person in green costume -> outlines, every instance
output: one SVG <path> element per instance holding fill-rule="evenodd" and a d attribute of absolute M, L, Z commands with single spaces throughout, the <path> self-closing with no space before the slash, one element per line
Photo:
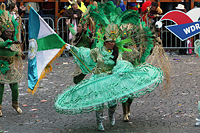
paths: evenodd
<path fill-rule="evenodd" d="M 91 48 L 94 41 L 93 36 L 94 35 L 90 32 L 89 32 L 87 28 L 88 26 L 86 21 L 83 21 L 83 19 L 81 19 L 77 27 L 77 31 L 76 33 L 74 29 L 70 24 L 70 19 L 66 19 L 66 24 L 68 25 L 70 32 L 71 30 L 72 35 L 76 36 L 75 37 L 74 42 L 73 40 L 73 45 L 77 47 L 82 47 Z M 72 75 L 73 77 L 73 81 L 76 85 L 77 84 L 82 80 L 83 80 L 86 75 L 87 74 L 83 74 L 81 70 L 77 64 L 74 72 Z"/>
<path fill-rule="evenodd" d="M 74 59 L 81 69 L 83 74 L 93 73 L 89 79 L 82 80 L 81 82 L 74 86 L 70 86 L 55 98 L 54 110 L 59 113 L 69 115 L 73 115 L 92 112 L 92 111 L 96 111 L 96 117 L 98 130 L 102 131 L 104 130 L 103 121 L 103 109 L 107 107 L 111 125 L 115 125 L 115 119 L 114 115 L 117 106 L 117 102 L 124 103 L 129 99 L 132 99 L 153 91 L 162 82 L 163 76 L 162 70 L 151 65 L 145 62 L 150 53 L 151 48 L 153 47 L 151 38 L 152 34 L 148 27 L 144 27 L 144 31 L 138 31 L 140 22 L 138 13 L 131 10 L 121 13 L 121 9 L 116 7 L 110 0 L 108 3 L 103 4 L 99 3 L 96 7 L 91 5 L 90 11 L 85 16 L 86 19 L 88 15 L 95 21 L 96 38 L 95 43 L 96 48 L 92 49 L 67 45 L 66 48 L 72 51 Z M 121 29 L 122 25 L 132 23 L 136 25 L 130 33 L 138 33 L 127 37 L 125 40 L 122 35 L 126 31 L 127 27 Z M 122 55 L 124 51 L 140 53 L 135 60 L 131 57 L 131 61 L 134 63 L 122 59 Z M 146 43 L 140 46 L 141 38 L 147 35 Z M 127 44 L 132 44 L 135 48 L 133 50 L 123 47 Z M 131 16 L 135 18 L 134 20 Z"/>
<path fill-rule="evenodd" d="M 116 39 L 114 34 L 118 32 L 118 30 L 116 27 L 116 25 L 112 24 L 107 27 L 106 30 L 107 31 L 104 36 L 104 46 L 101 48 L 96 48 L 91 50 L 90 55 L 93 61 L 97 63 L 93 73 L 96 74 L 105 73 L 108 75 L 112 74 L 112 70 L 118 60 L 122 60 L 122 57 L 120 53 L 119 55 L 119 51 L 118 48 L 115 43 Z M 108 112 L 109 117 L 111 126 L 114 126 L 115 122 L 115 116 L 114 118 L 115 111 L 117 107 L 117 103 L 116 100 L 113 100 L 112 102 L 111 100 L 112 106 L 111 106 L 108 104 L 109 107 Z M 103 123 L 104 118 L 103 117 L 103 110 L 100 110 L 96 111 L 96 118 L 97 122 L 98 130 L 102 131 L 105 130 L 102 121 Z M 113 53 L 111 54 L 110 55 L 114 57 L 111 59 L 104 59 L 110 54 L 106 54 L 108 53 Z M 116 101 L 116 104 L 112 104 L 115 103 Z M 112 32 L 114 33 L 109 33 Z"/>
<path fill-rule="evenodd" d="M 5 83 L 9 84 L 12 91 L 12 106 L 18 113 L 22 113 L 22 111 L 19 107 L 18 98 L 19 94 L 18 89 L 18 82 L 22 80 L 22 76 L 18 70 L 17 68 L 18 68 L 17 64 L 19 65 L 21 64 L 18 64 L 22 56 L 20 44 L 19 43 L 21 42 L 17 41 L 16 36 L 17 30 L 16 30 L 18 23 L 13 19 L 11 17 L 6 10 L 2 10 L 4 7 L 4 5 L 1 5 L 0 12 L 0 58 L 0 116 L 2 116 L 2 103 L 3 99 L 4 85 Z"/>

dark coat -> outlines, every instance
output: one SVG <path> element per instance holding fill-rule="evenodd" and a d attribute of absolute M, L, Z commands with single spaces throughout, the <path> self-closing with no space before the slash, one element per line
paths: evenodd
<path fill-rule="evenodd" d="M 77 14 L 78 18 L 77 17 L 78 21 L 77 21 L 78 23 L 82 16 L 82 11 L 79 9 L 78 8 L 75 12 L 73 9 L 74 8 L 69 8 L 71 9 L 68 9 L 64 12 L 63 17 L 68 17 L 70 19 L 70 23 L 72 23 L 72 19 L 74 19 L 74 14 Z"/>
<path fill-rule="evenodd" d="M 63 17 L 68 17 L 70 19 L 70 23 L 72 23 L 72 19 L 74 19 L 74 14 L 76 13 L 78 17 L 76 23 L 77 21 L 77 26 L 78 24 L 78 23 L 80 20 L 82 16 L 82 11 L 79 9 L 78 8 L 75 12 L 73 9 L 74 8 L 69 8 L 71 9 L 68 9 L 64 12 Z M 68 27 L 67 26 L 66 24 L 65 29 L 65 34 L 64 32 L 65 36 L 64 34 L 65 38 L 64 36 L 64 41 L 68 42 L 67 39 L 69 36 L 69 32 L 70 32 Z"/>

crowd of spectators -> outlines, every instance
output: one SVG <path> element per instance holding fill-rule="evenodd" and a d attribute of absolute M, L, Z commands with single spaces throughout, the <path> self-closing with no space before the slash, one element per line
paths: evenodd
<path fill-rule="evenodd" d="M 190 10 L 190 2 L 161 2 L 161 6 L 159 7 L 157 2 L 151 2 L 151 4 L 147 5 L 147 6 L 143 4 L 143 0 L 140 2 L 127 2 L 127 3 L 122 0 L 111 0 L 116 5 L 116 6 L 121 8 L 122 12 L 128 9 L 134 10 L 139 12 L 140 14 L 141 20 L 145 21 L 148 26 L 151 23 L 155 22 L 155 18 L 171 10 L 175 10 L 177 5 L 183 5 L 185 9 L 181 11 L 187 12 L 185 11 Z M 27 6 L 30 4 L 35 10 L 37 12 L 43 17 L 50 17 L 53 21 L 55 18 L 55 3 L 53 2 L 48 2 L 48 0 L 44 0 L 44 2 L 26 2 L 22 3 L 25 5 L 20 5 L 20 3 L 15 0 L 5 0 L 4 4 L 5 3 L 10 14 L 13 15 L 16 20 L 21 17 L 22 18 L 28 18 L 29 12 Z M 81 0 L 68 0 L 68 2 L 59 2 L 59 11 L 60 16 L 67 17 L 70 19 L 70 23 L 75 25 L 75 26 L 74 30 L 77 31 L 77 21 L 78 23 L 81 17 L 83 15 L 81 14 L 86 12 L 88 3 L 86 3 Z M 67 32 L 66 33 L 67 29 L 69 31 L 67 26 L 65 26 L 65 30 L 65 34 L 63 39 L 67 42 L 67 40 L 72 40 L 72 34 Z M 194 2 L 195 6 L 198 7 L 200 6 L 200 2 Z M 97 2 L 102 2 L 111 1 L 109 0 L 97 0 Z M 186 49 L 181 51 L 180 53 L 186 54 L 185 53 Z M 147 19 L 148 17 L 148 21 L 147 23 Z M 184 46 L 184 44 L 181 45 Z"/>
<path fill-rule="evenodd" d="M 7 9 L 10 10 L 9 5 L 12 3 L 16 4 L 18 9 L 18 12 L 19 16 L 27 18 L 29 13 L 27 7 L 29 3 L 42 17 L 51 17 L 53 20 L 55 17 L 55 3 L 53 2 L 48 2 L 48 0 L 44 0 L 44 2 L 24 2 L 24 6 L 23 4 L 21 7 L 19 2 L 15 2 L 18 0 L 5 0 L 5 2 L 3 2 L 7 5 Z M 113 1 L 114 4 L 118 7 L 119 7 L 124 11 L 127 9 L 137 10 L 139 12 L 141 12 L 140 6 L 141 7 L 143 3 L 142 1 L 138 3 L 136 2 L 127 2 L 126 5 L 125 5 L 123 0 L 106 0 L 107 1 Z M 171 10 L 174 10 L 177 5 L 180 4 L 184 5 L 186 10 L 190 10 L 190 2 L 161 2 L 161 6 L 160 6 L 163 11 L 163 13 L 165 13 Z M 71 8 L 71 6 L 70 2 L 59 2 L 59 11 L 69 9 Z M 78 9 L 80 9 L 83 13 L 88 9 L 86 8 L 89 3 L 85 3 L 81 0 L 77 0 L 78 4 Z M 198 7 L 200 6 L 200 2 L 194 2 L 195 6 Z M 105 0 L 97 0 L 97 2 L 100 2 L 105 1 Z"/>

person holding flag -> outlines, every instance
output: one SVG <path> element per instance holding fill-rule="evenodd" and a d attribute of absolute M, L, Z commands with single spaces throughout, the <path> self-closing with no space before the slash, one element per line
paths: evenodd
<path fill-rule="evenodd" d="M 12 91 L 12 106 L 18 113 L 22 113 L 22 111 L 19 106 L 18 98 L 19 94 L 18 89 L 18 82 L 22 80 L 22 75 L 19 70 L 21 69 L 21 61 L 22 57 L 25 57 L 21 50 L 20 42 L 17 39 L 16 35 L 18 32 L 17 28 L 18 24 L 13 17 L 10 16 L 8 11 L 5 11 L 5 4 L 1 4 L 0 11 L 0 118 L 3 114 L 2 113 L 2 102 L 3 98 L 4 86 L 5 83 L 9 84 Z"/>
<path fill-rule="evenodd" d="M 107 107 L 111 126 L 115 126 L 115 111 L 117 106 L 117 102 L 126 103 L 129 98 L 132 99 L 153 91 L 163 80 L 163 71 L 159 68 L 157 68 L 147 63 L 144 63 L 149 55 L 152 47 L 153 47 L 152 34 L 149 28 L 147 27 L 140 31 L 140 25 L 139 14 L 135 11 L 131 10 L 127 10 L 123 12 L 113 4 L 114 3 L 110 1 L 104 4 L 99 3 L 96 7 L 92 5 L 86 16 L 88 15 L 94 19 L 96 25 L 95 26 L 96 33 L 98 37 L 94 37 L 99 41 L 95 41 L 96 48 L 92 49 L 81 47 L 77 47 L 67 44 L 67 48 L 72 52 L 75 62 L 77 63 L 84 74 L 92 73 L 91 78 L 83 80 L 74 86 L 70 86 L 60 94 L 59 94 L 55 100 L 54 109 L 59 113 L 69 115 L 73 115 L 92 112 L 92 111 L 96 111 L 97 128 L 101 131 L 105 130 L 103 124 L 104 117 L 103 116 L 103 109 Z M 126 45 L 133 45 L 133 50 L 137 52 L 138 56 L 134 59 L 133 64 L 125 60 L 122 60 L 123 52 L 132 52 L 132 50 L 124 47 Z M 124 34 L 126 34 L 127 26 L 123 26 L 130 23 L 134 24 L 129 33 L 135 33 L 122 40 Z M 146 41 L 141 44 L 141 37 Z"/>

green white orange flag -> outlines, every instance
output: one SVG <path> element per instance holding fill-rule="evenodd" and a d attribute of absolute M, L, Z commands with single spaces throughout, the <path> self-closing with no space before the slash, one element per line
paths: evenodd
<path fill-rule="evenodd" d="M 52 71 L 52 67 L 51 64 L 54 60 L 60 56 L 65 48 L 65 43 L 56 33 L 41 17 L 31 6 L 29 16 L 29 28 L 28 30 L 29 38 L 28 65 L 28 92 L 34 94 L 36 90 L 39 85 L 39 81 L 43 78 L 44 78 L 46 74 Z"/>

